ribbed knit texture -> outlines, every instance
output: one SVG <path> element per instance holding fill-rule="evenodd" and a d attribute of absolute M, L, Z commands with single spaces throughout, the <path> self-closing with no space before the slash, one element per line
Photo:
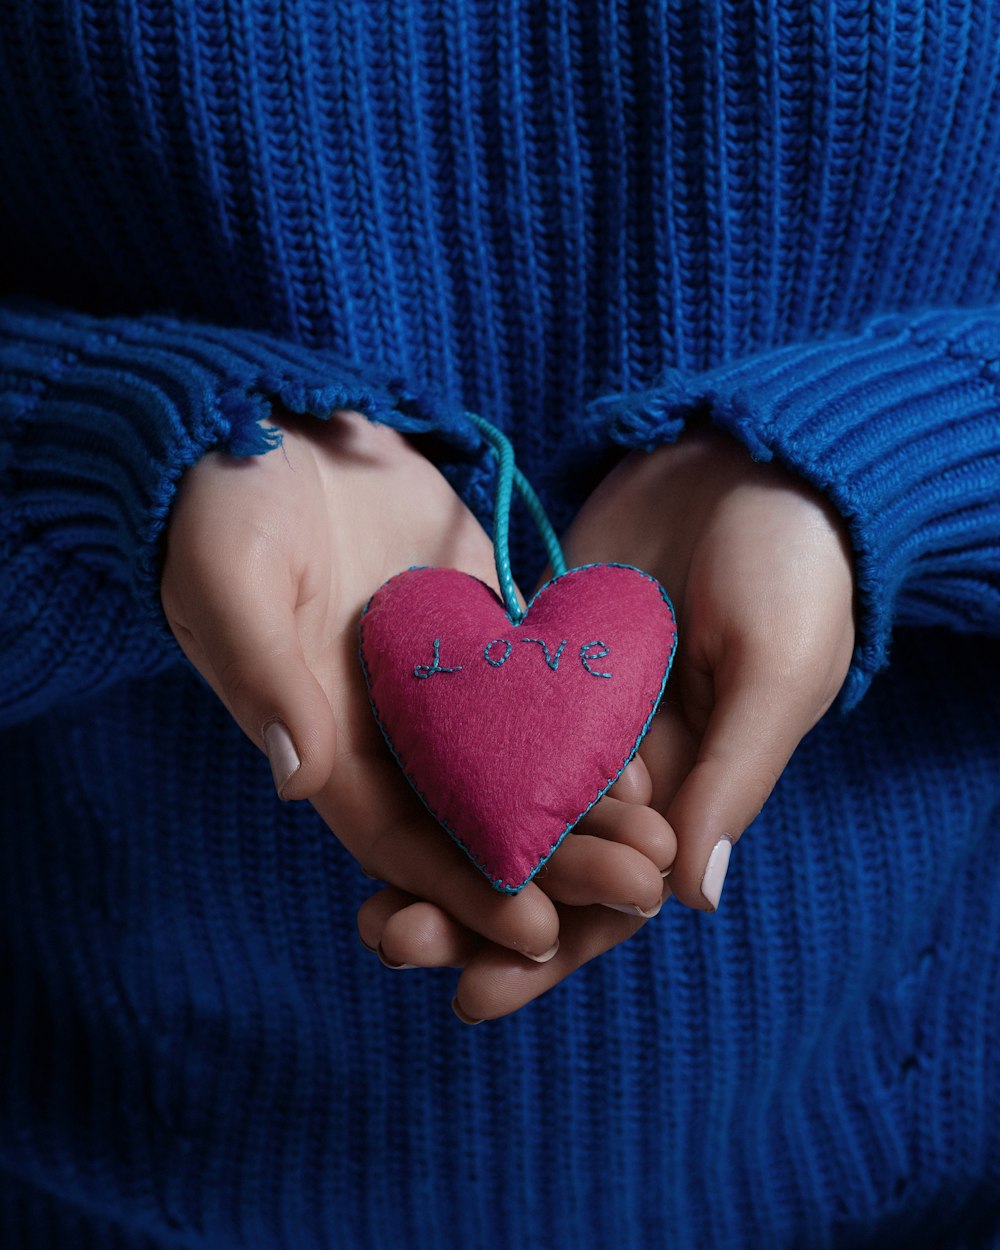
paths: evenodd
<path fill-rule="evenodd" d="M 1000 10 L 989 2 L 551 3 L 214 0 L 5 0 L 0 13 L 0 952 L 0 1246 L 164 1248 L 682 1250 L 1000 1247 Z M 273 398 L 320 419 L 343 406 L 415 433 L 486 524 L 493 462 L 467 413 L 496 423 L 560 529 L 623 447 L 656 446 L 706 417 L 824 489 L 850 524 L 860 608 L 858 646 L 838 705 L 807 736 L 734 855 L 717 916 L 669 905 L 634 937 L 511 1017 L 468 1029 L 449 1010 L 454 971 L 387 972 L 356 940 L 355 911 L 371 886 L 308 803 L 279 804 L 266 762 L 187 662 L 162 617 L 158 589 L 165 528 L 179 475 L 209 449 L 272 455 L 263 419 Z M 545 561 L 534 526 L 515 504 L 511 535 L 514 576 L 530 587 Z"/>

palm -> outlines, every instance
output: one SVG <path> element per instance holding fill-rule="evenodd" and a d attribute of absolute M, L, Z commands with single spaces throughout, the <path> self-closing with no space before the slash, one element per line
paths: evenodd
<path fill-rule="evenodd" d="M 172 511 L 161 591 L 166 613 L 182 648 L 251 739 L 266 751 L 262 727 L 276 717 L 288 726 L 303 764 L 283 789 L 285 798 L 308 798 L 338 838 L 368 871 L 450 909 L 466 924 L 497 942 L 525 949 L 551 945 L 559 926 L 553 906 L 537 887 L 510 901 L 496 894 L 426 812 L 386 748 L 370 710 L 357 656 L 356 625 L 364 601 L 383 580 L 411 564 L 445 563 L 491 582 L 493 552 L 484 531 L 435 466 L 396 432 L 348 411 L 322 422 L 281 414 L 283 448 L 246 462 L 214 451 L 186 471 Z"/>
<path fill-rule="evenodd" d="M 635 563 L 661 579 L 680 620 L 678 652 L 662 706 L 639 750 L 652 779 L 651 805 L 664 815 L 678 837 L 678 854 L 670 877 L 674 894 L 683 904 L 705 910 L 700 880 L 712 848 L 724 833 L 736 841 L 761 809 L 799 741 L 832 704 L 848 671 L 854 643 L 852 558 L 846 526 L 824 496 L 777 464 L 758 464 L 729 436 L 711 429 L 693 429 L 674 446 L 628 456 L 603 480 L 570 527 L 563 545 L 572 564 L 604 559 Z"/>
<path fill-rule="evenodd" d="M 295 617 L 304 659 L 328 698 L 336 730 L 336 761 L 386 761 L 386 747 L 371 711 L 357 654 L 358 615 L 373 590 L 393 575 L 414 564 L 439 565 L 460 569 L 497 587 L 492 548 L 481 526 L 434 465 L 393 431 L 346 412 L 328 423 L 283 414 L 280 422 L 284 435 L 283 449 L 271 458 L 282 531 L 274 540 L 301 562 Z M 420 805 L 397 767 L 383 769 L 381 785 L 407 810 L 417 811 Z M 338 777 L 311 799 L 324 818 L 345 817 L 338 809 Z M 278 462 L 283 454 L 298 479 L 290 493 L 287 474 Z M 347 844 L 364 861 L 368 846 Z"/>

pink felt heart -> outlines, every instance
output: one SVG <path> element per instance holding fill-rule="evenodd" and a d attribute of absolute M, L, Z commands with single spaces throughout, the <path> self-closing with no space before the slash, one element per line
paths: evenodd
<path fill-rule="evenodd" d="M 515 893 L 524 887 L 578 821 L 619 776 L 645 735 L 664 689 L 677 644 L 676 622 L 669 599 L 657 579 L 627 564 L 601 563 L 572 568 L 548 582 L 533 597 L 520 624 L 513 624 L 498 594 L 478 578 L 449 568 L 415 566 L 387 580 L 367 602 L 360 621 L 360 655 L 373 712 L 392 751 L 423 803 L 500 891 Z"/>

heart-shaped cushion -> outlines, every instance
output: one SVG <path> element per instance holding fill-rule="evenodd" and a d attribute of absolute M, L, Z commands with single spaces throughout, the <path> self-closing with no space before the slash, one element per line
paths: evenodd
<path fill-rule="evenodd" d="M 519 625 L 513 623 L 497 593 L 480 579 L 450 568 L 414 566 L 388 579 L 366 603 L 359 625 L 359 651 L 372 709 L 393 754 L 427 808 L 500 892 L 516 893 L 526 885 L 577 822 L 616 780 L 640 744 L 661 699 L 676 648 L 677 632 L 673 608 L 663 586 L 649 574 L 623 563 L 595 563 L 570 569 L 544 584 L 532 598 Z"/>

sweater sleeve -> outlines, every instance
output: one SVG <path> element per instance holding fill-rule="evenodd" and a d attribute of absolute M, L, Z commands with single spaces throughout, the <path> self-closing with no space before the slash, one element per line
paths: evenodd
<path fill-rule="evenodd" d="M 0 727 L 35 716 L 57 702 L 92 693 L 126 676 L 151 675 L 183 658 L 164 615 L 159 592 L 167 517 L 183 469 L 214 447 L 238 456 L 259 455 L 281 445 L 280 432 L 260 426 L 275 398 L 293 412 L 326 417 L 339 408 L 350 408 L 407 433 L 424 434 L 453 469 L 481 447 L 480 435 L 462 409 L 426 392 L 414 393 L 398 378 L 364 372 L 327 351 L 302 348 L 266 332 L 207 325 L 170 316 L 98 317 L 19 297 L 0 301 Z"/>
<path fill-rule="evenodd" d="M 936 308 L 874 316 L 855 330 L 757 352 L 693 376 L 672 369 L 648 390 L 599 396 L 588 408 L 588 426 L 600 439 L 648 449 L 676 439 L 689 420 L 706 418 L 744 443 L 755 461 L 776 459 L 827 494 L 848 524 L 854 550 L 858 633 L 851 667 L 835 705 L 843 715 L 858 705 L 876 673 L 888 664 L 892 625 L 948 627 L 956 631 L 1000 634 L 1000 305 L 977 308 Z"/>

